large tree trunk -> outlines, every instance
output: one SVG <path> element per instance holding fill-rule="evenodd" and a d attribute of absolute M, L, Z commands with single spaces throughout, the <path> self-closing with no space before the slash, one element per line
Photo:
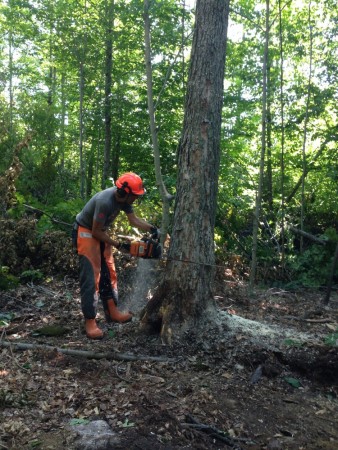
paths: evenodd
<path fill-rule="evenodd" d="M 173 228 L 168 256 L 168 261 L 164 277 L 151 300 L 147 305 L 143 314 L 142 323 L 160 331 L 164 341 L 169 342 L 173 336 L 179 335 L 189 327 L 198 324 L 200 319 L 205 316 L 209 306 L 214 307 L 212 290 L 214 255 L 214 229 L 220 155 L 220 140 L 227 25 L 228 21 L 229 1 L 219 0 L 197 0 L 196 9 L 196 19 L 186 100 L 183 133 L 179 149 L 177 190 Z"/>

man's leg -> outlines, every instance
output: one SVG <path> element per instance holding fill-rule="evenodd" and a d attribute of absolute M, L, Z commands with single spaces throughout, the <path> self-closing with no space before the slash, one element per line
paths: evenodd
<path fill-rule="evenodd" d="M 105 312 L 106 318 L 108 322 L 112 321 L 122 323 L 129 322 L 133 315 L 129 313 L 121 313 L 117 308 L 118 296 L 117 281 L 117 277 L 114 260 L 111 247 L 110 245 L 101 243 L 101 275 L 99 287 L 100 295 Z"/>
<path fill-rule="evenodd" d="M 85 318 L 87 337 L 94 339 L 99 339 L 103 337 L 103 332 L 98 328 L 95 320 L 97 311 L 98 294 L 99 286 L 101 261 L 100 248 L 100 242 L 96 239 L 92 237 L 90 230 L 80 226 L 78 227 L 77 248 L 79 257 L 80 273 L 80 283 L 81 305 L 83 314 Z"/>

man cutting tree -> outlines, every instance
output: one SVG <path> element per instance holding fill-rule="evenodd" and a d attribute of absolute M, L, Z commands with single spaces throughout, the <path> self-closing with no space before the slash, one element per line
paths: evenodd
<path fill-rule="evenodd" d="M 143 231 L 152 233 L 153 237 L 158 238 L 159 230 L 151 224 L 137 216 L 134 212 L 132 205 L 136 200 L 145 194 L 142 179 L 134 173 L 130 172 L 122 175 L 116 180 L 116 186 L 104 190 L 94 195 L 87 203 L 82 210 L 76 217 L 74 228 L 73 241 L 79 256 L 81 305 L 85 321 L 86 336 L 91 339 L 102 339 L 103 331 L 97 326 L 96 319 L 98 298 L 101 298 L 107 321 L 123 323 L 131 320 L 133 314 L 120 312 L 117 307 L 118 300 L 117 277 L 112 251 L 112 246 L 120 250 L 130 250 L 130 244 L 124 244 L 110 237 L 107 230 L 122 210 L 128 217 L 129 224 Z"/>

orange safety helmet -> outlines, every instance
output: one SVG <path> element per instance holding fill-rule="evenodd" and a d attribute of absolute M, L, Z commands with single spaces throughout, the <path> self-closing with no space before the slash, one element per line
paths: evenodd
<path fill-rule="evenodd" d="M 137 195 L 141 195 L 145 194 L 145 190 L 143 186 L 143 182 L 141 178 L 137 174 L 129 172 L 120 176 L 116 181 L 116 185 L 118 189 L 119 194 L 122 196 L 129 194 Z"/>

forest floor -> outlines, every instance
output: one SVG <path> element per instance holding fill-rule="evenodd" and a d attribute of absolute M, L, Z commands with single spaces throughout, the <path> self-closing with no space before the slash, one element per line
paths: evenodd
<path fill-rule="evenodd" d="M 77 280 L 67 279 L 62 280 L 52 279 L 40 285 L 29 284 L 0 294 L 0 310 L 3 321 L 7 318 L 9 326 L 0 328 L 0 342 L 39 344 L 49 347 L 18 350 L 14 347 L 0 347 L 0 449 L 77 449 L 94 448 L 78 444 L 76 427 L 99 419 L 105 421 L 116 436 L 115 444 L 95 448 L 158 450 L 193 449 L 308 449 L 333 450 L 338 448 L 338 357 L 337 353 L 338 295 L 334 293 L 327 308 L 319 308 L 324 292 L 306 290 L 294 292 L 274 288 L 258 290 L 254 300 L 249 301 L 245 283 L 237 280 L 229 271 L 217 279 L 215 295 L 218 310 L 217 319 L 203 330 L 189 334 L 184 341 L 165 346 L 158 335 L 147 335 L 140 331 L 137 315 L 146 302 L 152 269 L 145 265 L 137 269 L 131 263 L 120 271 L 121 300 L 136 313 L 132 322 L 124 325 L 106 325 L 100 309 L 98 323 L 106 332 L 103 341 L 91 341 L 85 337 Z M 119 352 L 123 355 L 144 356 L 144 360 L 99 358 L 95 359 L 62 353 L 61 349 L 84 350 L 97 354 Z M 63 326 L 59 336 L 49 336 L 44 327 L 51 325 Z"/>

